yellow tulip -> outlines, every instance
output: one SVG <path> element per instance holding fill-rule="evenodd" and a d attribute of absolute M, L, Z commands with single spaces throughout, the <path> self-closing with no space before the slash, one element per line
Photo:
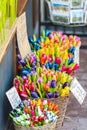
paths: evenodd
<path fill-rule="evenodd" d="M 65 89 L 62 89 L 60 95 L 61 97 L 65 97 L 66 93 Z"/>
<path fill-rule="evenodd" d="M 68 55 L 67 51 L 64 51 L 63 55 L 63 59 L 68 59 Z"/>
<path fill-rule="evenodd" d="M 67 86 L 64 88 L 66 92 L 66 95 L 69 95 L 70 91 L 70 88 Z"/>
<path fill-rule="evenodd" d="M 60 83 L 64 84 L 66 82 L 67 78 L 66 76 L 63 77 L 62 75 L 60 82 Z"/>
<path fill-rule="evenodd" d="M 50 54 L 54 55 L 54 47 L 51 47 L 50 50 Z"/>

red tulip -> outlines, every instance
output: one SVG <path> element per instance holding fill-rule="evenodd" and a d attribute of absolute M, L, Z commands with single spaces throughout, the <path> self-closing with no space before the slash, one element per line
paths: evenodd
<path fill-rule="evenodd" d="M 28 95 L 26 91 L 22 91 L 22 93 L 20 90 L 19 94 L 21 97 L 26 98 L 28 97 Z"/>
<path fill-rule="evenodd" d="M 46 62 L 47 58 L 46 54 L 42 54 L 41 58 L 40 59 L 40 63 L 43 64 Z"/>
<path fill-rule="evenodd" d="M 31 83 L 29 86 L 29 90 L 32 91 L 34 91 L 34 83 Z"/>

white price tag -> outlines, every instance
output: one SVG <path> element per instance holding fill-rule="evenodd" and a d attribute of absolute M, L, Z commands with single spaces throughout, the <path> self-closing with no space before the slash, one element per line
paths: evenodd
<path fill-rule="evenodd" d="M 11 89 L 6 92 L 6 95 L 13 109 L 15 109 L 21 102 L 21 100 L 15 87 L 12 87 Z"/>
<path fill-rule="evenodd" d="M 76 47 L 76 49 L 74 55 L 74 61 L 79 64 L 79 58 L 80 54 L 79 51 L 79 47 Z"/>
<path fill-rule="evenodd" d="M 26 14 L 24 12 L 22 15 L 18 17 L 17 24 L 17 38 L 19 50 L 22 58 L 23 59 L 26 57 L 29 52 L 31 52 L 31 51 L 28 39 L 27 32 L 26 18 Z"/>
<path fill-rule="evenodd" d="M 86 96 L 86 92 L 77 80 L 75 77 L 73 81 L 72 81 L 70 89 L 72 93 L 78 101 L 81 105 L 82 104 Z"/>

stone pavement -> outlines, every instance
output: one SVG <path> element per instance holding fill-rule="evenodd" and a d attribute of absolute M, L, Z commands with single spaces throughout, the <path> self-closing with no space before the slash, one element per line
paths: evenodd
<path fill-rule="evenodd" d="M 64 120 L 63 125 L 61 129 L 62 130 L 87 130 L 87 95 L 82 105 L 80 105 L 72 94 L 71 93 L 70 97 L 66 113 L 66 118 Z M 80 52 L 80 68 L 77 73 L 76 76 L 78 80 L 83 87 L 86 91 L 87 93 L 87 49 L 81 49 Z"/>

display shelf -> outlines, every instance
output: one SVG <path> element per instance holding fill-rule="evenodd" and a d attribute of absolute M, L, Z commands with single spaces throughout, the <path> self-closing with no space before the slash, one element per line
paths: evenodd
<path fill-rule="evenodd" d="M 29 1 L 30 0 L 18 0 L 18 9 L 17 14 L 18 16 L 22 14 L 22 13 L 25 9 Z"/>
<path fill-rule="evenodd" d="M 38 12 L 39 15 L 38 16 L 39 22 L 38 23 L 38 27 L 39 37 L 40 35 L 42 30 L 45 29 L 51 29 L 51 27 L 53 31 L 53 27 L 55 31 L 61 31 L 66 34 L 69 35 L 77 35 L 81 37 L 87 37 L 87 30 L 86 32 L 87 28 L 87 23 L 71 24 L 57 23 L 51 22 L 53 21 L 49 18 L 50 16 L 49 10 L 47 5 L 46 0 L 40 1 L 42 0 L 39 0 L 38 7 L 39 5 Z M 87 49 L 87 45 L 83 45 L 79 48 L 83 49 Z M 75 30 L 79 29 L 79 31 L 78 32 Z M 70 28 L 71 31 L 70 32 L 68 31 Z"/>
<path fill-rule="evenodd" d="M 10 30 L 9 23 L 9 19 L 6 24 L 6 39 L 4 43 L 0 43 L 0 63 L 1 63 L 3 59 L 7 49 L 8 49 L 10 42 L 12 39 L 16 31 L 16 26 L 17 22 L 16 21 L 18 20 L 15 20 L 15 21 L 11 29 Z"/>

